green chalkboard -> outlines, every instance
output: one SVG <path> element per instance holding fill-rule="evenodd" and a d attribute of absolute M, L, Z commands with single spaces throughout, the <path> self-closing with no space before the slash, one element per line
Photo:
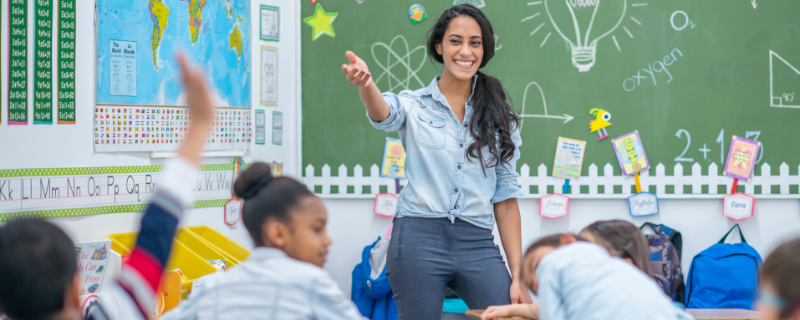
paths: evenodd
<path fill-rule="evenodd" d="M 695 162 L 702 164 L 704 175 L 710 162 L 721 163 L 733 135 L 746 136 L 764 143 L 760 160 L 776 168 L 785 161 L 795 175 L 800 161 L 800 62 L 800 1 L 792 0 L 602 0 L 470 0 L 485 5 L 482 9 L 492 22 L 498 42 L 496 55 L 483 71 L 500 79 L 509 93 L 514 109 L 523 115 L 521 164 L 552 166 L 558 136 L 588 141 L 583 174 L 590 163 L 613 164 L 617 175 L 619 170 L 610 139 L 638 129 L 651 164 L 663 163 L 670 175 L 675 162 L 682 162 L 686 171 Z M 422 1 L 429 19 L 413 25 L 407 11 L 418 0 L 320 0 L 325 11 L 339 13 L 333 24 L 335 37 L 324 35 L 312 41 L 312 27 L 302 24 L 303 164 L 319 168 L 328 163 L 334 169 L 343 163 L 347 166 L 380 164 L 385 137 L 398 135 L 373 129 L 368 122 L 356 88 L 346 81 L 339 68 L 346 62 L 345 50 L 352 50 L 367 62 L 382 92 L 426 87 L 434 76 L 441 73 L 441 66 L 428 60 L 423 47 L 427 31 L 452 1 Z M 602 108 L 612 114 L 609 138 L 600 141 L 588 128 L 590 108 Z M 581 42 L 577 42 L 571 8 L 580 28 L 584 28 L 598 9 L 588 42 L 606 33 L 597 43 L 592 67 L 580 58 L 592 56 L 591 49 L 577 47 L 586 43 L 585 31 L 581 29 Z M 313 16 L 316 7 L 304 0 L 301 17 Z M 579 69 L 573 63 L 573 51 L 577 52 Z"/>

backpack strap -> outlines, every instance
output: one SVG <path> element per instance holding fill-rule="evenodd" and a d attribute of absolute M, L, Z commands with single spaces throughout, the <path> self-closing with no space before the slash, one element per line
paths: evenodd
<path fill-rule="evenodd" d="M 738 228 L 739 230 L 741 241 L 743 243 L 747 243 L 744 236 L 739 224 L 736 224 L 728 231 L 718 243 L 724 243 L 727 237 L 734 229 Z"/>
<path fill-rule="evenodd" d="M 647 226 L 648 227 L 652 228 L 655 233 L 658 234 L 659 234 L 659 231 L 655 228 L 660 225 L 657 225 L 650 222 L 645 222 L 640 228 L 640 230 L 644 230 Z"/>

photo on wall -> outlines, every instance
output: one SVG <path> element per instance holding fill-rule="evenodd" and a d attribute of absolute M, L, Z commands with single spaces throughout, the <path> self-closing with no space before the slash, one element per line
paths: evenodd
<path fill-rule="evenodd" d="M 262 46 L 261 53 L 260 75 L 261 77 L 261 105 L 268 106 L 277 106 L 277 97 L 278 55 L 278 48 L 266 46 Z"/>
<path fill-rule="evenodd" d="M 279 41 L 280 37 L 280 21 L 279 19 L 280 11 L 279 7 L 261 5 L 260 10 L 260 39 L 264 41 Z"/>

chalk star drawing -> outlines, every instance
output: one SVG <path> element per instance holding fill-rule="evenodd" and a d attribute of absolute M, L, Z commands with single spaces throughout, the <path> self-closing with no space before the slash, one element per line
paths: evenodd
<path fill-rule="evenodd" d="M 388 45 L 379 41 L 371 46 L 371 52 L 374 60 L 378 66 L 382 69 L 382 73 L 373 81 L 377 84 L 386 75 L 389 86 L 389 91 L 394 92 L 396 88 L 409 89 L 412 79 L 418 83 L 420 88 L 425 86 L 421 79 L 417 75 L 418 71 L 424 66 L 426 53 L 424 44 L 409 50 L 409 46 L 404 36 L 398 34 Z M 398 76 L 392 73 L 392 68 L 399 65 L 405 68 L 406 73 L 405 78 L 401 80 Z M 406 53 L 402 56 L 392 49 L 396 41 L 402 41 Z M 385 48 L 387 52 L 385 65 L 381 63 L 375 51 L 379 48 Z M 412 57 L 418 51 L 421 53 L 420 58 L 420 62 L 418 66 L 412 68 Z"/>
<path fill-rule="evenodd" d="M 770 106 L 780 108 L 800 108 L 800 106 L 796 103 L 793 105 L 787 105 L 783 102 L 793 102 L 795 96 L 795 92 L 788 93 L 784 93 L 778 96 L 775 96 L 773 88 L 773 57 L 777 58 L 790 68 L 798 75 L 795 76 L 800 76 L 800 71 L 772 50 L 769 51 L 770 55 L 769 63 L 770 71 Z M 775 103 L 777 100 L 777 104 Z"/>
<path fill-rule="evenodd" d="M 335 32 L 333 28 L 332 24 L 336 19 L 339 13 L 333 12 L 328 13 L 324 10 L 320 4 L 317 4 L 314 15 L 303 19 L 306 24 L 312 27 L 312 41 L 316 40 L 323 35 L 328 35 L 335 38 Z"/>
<path fill-rule="evenodd" d="M 572 65 L 582 72 L 587 72 L 594 66 L 596 59 L 597 44 L 602 39 L 618 29 L 626 15 L 628 5 L 627 0 L 609 0 L 603 1 L 604 10 L 600 17 L 596 17 L 601 4 L 601 0 L 541 0 L 526 3 L 530 6 L 536 6 L 543 4 L 545 10 L 554 29 L 564 40 L 570 44 Z M 615 18 L 619 14 L 619 18 L 611 29 L 591 40 L 593 28 L 599 28 L 595 24 L 596 20 L 609 15 Z M 570 14 L 554 17 L 551 9 L 565 4 Z M 536 27 L 529 35 L 534 36 L 547 22 L 536 22 Z M 529 20 L 536 21 L 541 12 L 537 12 L 536 14 L 523 18 L 521 23 Z M 539 46 L 540 48 L 544 46 L 553 32 L 548 32 Z M 618 52 L 623 51 L 616 37 L 611 35 Z M 575 34 L 574 38 L 568 37 L 561 29 L 570 33 L 574 28 Z M 634 35 L 623 25 L 623 29 L 631 39 Z M 616 9 L 615 5 L 621 4 L 621 14 L 616 11 L 608 11 Z M 633 3 L 632 7 L 646 6 L 646 3 Z M 561 28 L 555 21 L 571 21 L 572 23 L 562 23 Z M 632 21 L 641 26 L 641 22 L 631 16 Z"/>
<path fill-rule="evenodd" d="M 563 116 L 553 115 L 549 115 L 546 104 L 546 100 L 542 89 L 540 85 L 535 82 L 530 82 L 526 87 L 523 95 L 523 99 L 522 110 L 520 114 L 521 119 L 520 122 L 520 131 L 524 123 L 524 118 L 528 117 L 535 118 L 540 118 L 561 119 L 566 120 L 562 123 L 567 123 L 573 119 L 573 117 L 567 114 L 563 114 Z M 532 85 L 536 86 L 540 92 L 542 99 L 544 114 L 526 114 L 525 111 L 526 105 L 526 101 L 528 90 Z"/>

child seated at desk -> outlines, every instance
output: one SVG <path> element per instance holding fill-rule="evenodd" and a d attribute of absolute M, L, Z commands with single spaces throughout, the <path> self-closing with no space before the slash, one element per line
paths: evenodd
<path fill-rule="evenodd" d="M 652 295 L 649 289 L 650 285 L 656 285 L 648 275 L 651 275 L 647 242 L 640 229 L 629 222 L 622 220 L 597 221 L 583 229 L 577 238 L 570 234 L 552 236 L 543 238 L 529 248 L 526 257 L 533 252 L 533 246 L 549 238 L 551 239 L 550 245 L 556 246 L 562 237 L 570 237 L 573 243 L 579 239 L 598 244 L 606 250 L 606 254 L 601 257 L 590 258 L 591 254 L 584 256 L 577 255 L 569 258 L 576 263 L 584 265 L 588 272 L 581 272 L 581 267 L 577 267 L 572 271 L 586 276 L 580 280 L 581 276 L 569 277 L 590 287 L 608 285 L 609 292 L 616 290 L 614 281 L 626 281 L 628 272 L 637 275 L 629 280 L 636 289 Z M 540 304 L 522 305 L 493 306 L 487 309 L 481 317 L 485 320 L 500 317 L 520 316 L 538 320 Z M 692 319 L 683 309 L 668 303 L 665 309 L 653 309 L 663 313 L 672 313 L 672 317 L 663 318 L 666 319 Z M 627 262 L 625 269 L 604 273 L 603 268 L 607 271 L 620 265 L 623 261 Z M 548 317 L 543 314 L 541 319 L 577 319 L 566 313 L 564 317 L 558 318 Z M 662 294 L 655 295 L 657 302 L 650 305 L 661 305 L 662 299 L 669 299 Z M 528 276 L 532 276 L 535 270 L 530 270 L 527 259 L 523 270 L 530 271 Z M 642 277 L 651 281 L 642 286 L 639 282 Z M 616 274 L 621 276 L 613 280 L 604 278 Z M 575 312 L 574 308 L 580 305 L 575 304 L 569 313 Z M 593 317 L 589 319 L 607 319 L 602 317 Z M 602 288 L 593 287 L 601 292 L 605 292 Z M 627 313 L 620 311 L 618 317 Z M 603 295 L 596 297 L 603 300 Z M 596 314 L 587 310 L 588 314 Z M 530 287 L 536 293 L 537 289 Z M 597 250 L 587 250 L 591 252 Z M 598 270 L 588 270 L 594 268 Z"/>
<path fill-rule="evenodd" d="M 759 301 L 759 319 L 764 320 L 800 320 L 800 237 L 780 245 L 767 257 L 762 267 L 762 284 Z"/>
<path fill-rule="evenodd" d="M 196 319 L 199 314 L 205 319 L 363 319 L 352 301 L 347 298 L 326 271 L 322 269 L 331 241 L 326 231 L 327 212 L 323 202 L 298 181 L 288 177 L 273 177 L 269 165 L 257 161 L 242 172 L 234 184 L 234 193 L 245 200 L 242 212 L 243 221 L 256 247 L 246 261 L 224 273 L 213 274 L 205 278 L 199 292 L 194 292 L 176 308 L 164 314 L 161 320 Z"/>

